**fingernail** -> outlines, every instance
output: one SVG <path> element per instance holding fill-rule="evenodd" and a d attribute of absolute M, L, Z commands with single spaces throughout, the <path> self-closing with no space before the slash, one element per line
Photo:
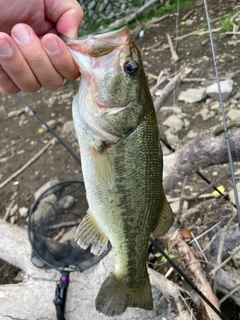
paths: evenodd
<path fill-rule="evenodd" d="M 12 49 L 8 42 L 6 40 L 2 40 L 1 42 L 0 40 L 0 55 L 3 56 L 10 56 L 12 53 Z"/>
<path fill-rule="evenodd" d="M 53 38 L 47 38 L 43 40 L 43 44 L 47 52 L 51 54 L 55 54 L 60 52 L 59 45 L 57 40 Z"/>
<path fill-rule="evenodd" d="M 13 35 L 16 39 L 18 41 L 21 43 L 26 43 L 30 39 L 31 35 L 29 28 L 23 25 L 17 25 L 14 29 L 13 27 L 13 32 L 12 30 Z"/>

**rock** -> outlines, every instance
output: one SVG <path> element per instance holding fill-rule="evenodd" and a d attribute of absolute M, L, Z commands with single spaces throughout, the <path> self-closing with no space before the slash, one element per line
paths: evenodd
<path fill-rule="evenodd" d="M 57 127 L 58 121 L 54 119 L 52 119 L 48 121 L 47 124 L 49 126 L 53 129 L 55 129 L 56 125 Z M 49 130 L 45 127 L 45 125 L 40 126 L 43 128 L 42 132 L 45 132 Z"/>
<path fill-rule="evenodd" d="M 233 80 L 229 79 L 228 80 L 222 81 L 220 81 L 220 85 L 222 96 L 223 101 L 225 101 L 228 99 L 232 92 L 233 88 Z M 206 94 L 211 97 L 216 101 L 219 100 L 218 88 L 218 84 L 216 83 L 211 84 L 213 85 L 208 86 L 206 90 Z"/>
<path fill-rule="evenodd" d="M 183 110 L 179 107 L 173 106 L 163 106 L 162 108 L 161 106 L 160 112 L 172 112 L 176 114 L 180 114 L 182 111 Z"/>
<path fill-rule="evenodd" d="M 230 199 L 233 203 L 236 203 L 234 194 L 234 190 L 232 190 L 234 189 L 230 190 L 228 194 Z M 238 182 L 237 184 L 236 182 L 236 187 L 238 191 L 238 192 L 239 202 L 240 200 L 240 190 L 239 192 L 240 188 L 240 182 Z"/>
<path fill-rule="evenodd" d="M 184 123 L 180 118 L 175 115 L 172 115 L 168 117 L 163 123 L 163 125 L 167 126 L 171 128 L 173 132 L 177 132 L 181 130 L 183 128 L 184 124 Z"/>
<path fill-rule="evenodd" d="M 35 201 L 37 199 L 38 199 L 41 194 L 45 191 L 59 182 L 59 180 L 58 179 L 54 179 L 50 181 L 49 181 L 40 187 L 34 194 Z M 57 187 L 51 189 L 48 194 L 49 194 L 58 190 L 60 190 L 58 189 L 62 187 L 58 185 L 59 186 L 55 186 Z"/>
<path fill-rule="evenodd" d="M 173 212 L 176 213 L 178 212 L 180 203 L 180 199 L 179 201 L 172 202 L 172 204 L 170 201 L 170 205 Z M 184 201 L 182 211 L 182 213 L 186 212 L 188 208 L 188 202 L 186 201 Z"/>
<path fill-rule="evenodd" d="M 106 6 L 104 3 L 101 3 L 98 8 L 99 13 L 103 12 Z"/>
<path fill-rule="evenodd" d="M 94 8 L 96 4 L 96 2 L 95 1 L 91 1 L 88 5 L 87 9 L 90 10 Z"/>
<path fill-rule="evenodd" d="M 20 207 L 22 208 L 19 208 L 19 215 L 22 217 L 26 218 L 28 215 L 28 208 L 24 207 Z"/>
<path fill-rule="evenodd" d="M 63 126 L 62 131 L 63 134 L 67 134 L 66 135 L 71 133 L 72 135 L 73 133 L 75 137 L 76 135 L 74 127 L 74 124 L 72 120 L 68 120 L 70 121 L 66 121 Z"/>
<path fill-rule="evenodd" d="M 48 202 L 40 202 L 37 208 L 33 213 L 35 223 L 47 214 L 49 213 L 49 210 L 52 210 L 52 203 Z"/>
<path fill-rule="evenodd" d="M 194 130 L 190 130 L 187 135 L 188 138 L 191 139 L 195 138 L 198 134 L 199 133 L 192 131 Z"/>
<path fill-rule="evenodd" d="M 164 156 L 172 153 L 166 146 L 165 144 L 161 142 L 161 144 L 162 152 Z"/>
<path fill-rule="evenodd" d="M 23 108 L 11 111 L 8 113 L 8 118 L 14 118 L 19 116 L 24 113 L 25 113 L 25 107 Z"/>
<path fill-rule="evenodd" d="M 234 98 L 231 98 L 230 101 L 231 104 L 236 105 L 238 104 L 238 100 Z"/>
<path fill-rule="evenodd" d="M 240 91 L 238 91 L 233 97 L 233 99 L 240 99 Z"/>
<path fill-rule="evenodd" d="M 232 109 L 227 112 L 227 116 L 230 120 L 234 120 L 239 117 L 240 117 L 240 110 L 236 109 Z"/>
<path fill-rule="evenodd" d="M 185 91 L 182 91 L 178 97 L 179 102 L 180 101 L 183 101 L 187 103 L 193 103 L 202 101 L 206 96 L 206 89 L 204 88 L 191 88 Z"/>
<path fill-rule="evenodd" d="M 216 102 L 210 106 L 210 109 L 213 110 L 220 110 L 220 103 L 218 102 Z"/>
<path fill-rule="evenodd" d="M 185 22 L 186 25 L 189 26 L 193 24 L 194 20 L 190 19 L 187 19 Z"/>
<path fill-rule="evenodd" d="M 47 195 L 43 197 L 42 196 L 40 203 L 43 203 L 44 202 L 52 205 L 56 203 L 57 199 L 57 196 L 56 198 L 55 194 L 52 193 Z"/>
<path fill-rule="evenodd" d="M 216 114 L 212 111 L 210 111 L 206 108 L 204 108 L 200 110 L 199 114 L 202 118 L 203 121 L 205 121 L 209 119 L 215 115 Z"/>
<path fill-rule="evenodd" d="M 179 140 L 178 136 L 173 133 L 171 128 L 170 128 L 165 131 L 166 139 L 170 145 L 173 144 L 174 144 L 179 141 Z"/>
<path fill-rule="evenodd" d="M 67 195 L 60 199 L 59 203 L 58 201 L 59 208 L 60 207 L 63 209 L 68 209 L 75 203 L 75 199 L 74 197 L 70 195 Z"/>
<path fill-rule="evenodd" d="M 190 125 L 191 124 L 189 120 L 187 119 L 182 120 L 184 121 L 184 124 L 185 128 L 188 128 Z"/>

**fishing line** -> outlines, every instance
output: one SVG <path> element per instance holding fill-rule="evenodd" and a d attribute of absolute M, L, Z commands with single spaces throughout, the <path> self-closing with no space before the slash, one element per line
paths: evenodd
<path fill-rule="evenodd" d="M 194 290 L 211 308 L 222 320 L 227 320 L 227 318 L 210 302 L 207 298 L 195 285 L 191 280 L 173 261 L 155 241 L 150 237 L 150 240 L 151 242 L 156 248 L 168 261 L 174 268 L 184 279 Z"/>
<path fill-rule="evenodd" d="M 234 167 L 232 157 L 228 131 L 225 115 L 225 111 L 223 101 L 221 89 L 219 76 L 218 67 L 215 50 L 215 47 L 212 34 L 212 30 L 210 20 L 208 9 L 207 0 L 203 0 L 205 8 L 206 16 L 208 27 L 212 53 L 214 67 L 218 90 L 220 106 L 222 115 L 222 119 L 225 136 L 225 140 L 226 142 L 229 161 L 230 168 L 233 187 L 236 206 L 238 215 L 238 220 L 240 225 L 240 209 L 238 193 L 236 185 L 236 183 L 234 171 Z"/>
<path fill-rule="evenodd" d="M 225 316 L 220 313 L 204 295 L 184 273 L 173 261 L 161 248 L 151 237 L 150 240 L 152 243 L 156 248 L 169 262 L 176 270 L 186 281 L 192 287 L 194 291 L 196 291 L 207 304 L 219 315 L 221 319 L 226 320 Z M 58 140 L 67 150 L 72 155 L 74 155 L 74 157 L 80 164 L 80 160 L 70 148 L 63 141 L 53 129 L 49 127 L 45 121 L 36 111 L 19 93 L 17 95 L 22 102 L 28 107 L 39 120 L 42 123 L 46 126 L 49 130 Z M 169 146 L 170 148 L 175 151 L 170 145 Z"/>
<path fill-rule="evenodd" d="M 81 166 L 81 161 L 80 159 L 71 149 L 60 137 L 47 123 L 33 107 L 26 101 L 20 93 L 16 93 L 17 96 L 29 109 L 38 119 L 47 129 L 47 130 L 51 132 L 51 133 L 65 148 L 74 158 Z"/>

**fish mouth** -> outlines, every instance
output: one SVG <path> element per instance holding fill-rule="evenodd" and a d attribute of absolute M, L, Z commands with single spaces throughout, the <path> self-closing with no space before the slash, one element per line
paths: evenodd
<path fill-rule="evenodd" d="M 130 38 L 130 33 L 129 28 L 126 26 L 118 30 L 106 33 L 95 35 L 90 35 L 86 38 L 82 39 L 76 39 L 78 40 L 68 38 L 65 36 L 60 35 L 61 38 L 71 49 L 81 53 L 81 54 L 88 55 L 92 57 L 99 57 L 107 54 L 111 52 L 120 46 L 129 42 Z"/>

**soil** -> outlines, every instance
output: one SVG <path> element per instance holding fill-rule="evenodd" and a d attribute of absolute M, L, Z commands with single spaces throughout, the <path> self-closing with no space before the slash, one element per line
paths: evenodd
<path fill-rule="evenodd" d="M 180 141 L 173 147 L 178 147 L 185 142 L 187 133 L 191 130 L 199 132 L 221 122 L 219 109 L 215 116 L 204 122 L 197 113 L 206 105 L 206 101 L 190 105 L 177 101 L 178 94 L 187 88 L 200 86 L 214 81 L 214 70 L 209 39 L 207 34 L 201 36 L 197 35 L 189 36 L 182 40 L 174 41 L 176 35 L 181 36 L 203 28 L 207 30 L 203 1 L 196 1 L 191 5 L 181 8 L 179 14 L 175 13 L 171 14 L 161 22 L 155 24 L 147 23 L 152 26 L 145 29 L 144 37 L 139 38 L 137 30 L 133 29 L 133 36 L 137 45 L 141 49 L 146 72 L 156 75 L 163 71 L 165 76 L 170 75 L 185 66 L 192 68 L 192 72 L 188 78 L 206 78 L 205 82 L 182 82 L 165 105 L 169 106 L 176 105 L 182 108 L 182 112 L 186 114 L 190 123 L 190 127 L 184 127 L 179 134 Z M 5 95 L 0 93 L 0 121 L 1 125 L 0 136 L 0 184 L 17 171 L 40 151 L 52 138 L 50 132 L 42 132 L 41 123 L 25 107 L 16 95 Z M 78 179 L 82 178 L 80 164 L 58 143 L 54 143 L 37 159 L 21 173 L 0 189 L 0 217 L 3 218 L 8 207 L 12 201 L 20 208 L 25 206 L 29 209 L 34 201 L 34 192 L 47 181 L 54 179 L 63 180 Z M 25 98 L 41 115 L 46 121 L 57 120 L 56 131 L 76 154 L 80 154 L 75 135 L 71 132 L 63 133 L 63 126 L 67 121 L 72 119 L 71 110 L 71 105 L 74 94 L 78 89 L 78 81 L 67 83 L 54 92 L 43 89 L 33 94 L 22 94 Z M 240 73 L 236 73 L 239 69 L 240 35 L 235 37 L 219 32 L 214 32 L 213 35 L 215 43 L 220 77 L 223 78 L 230 74 L 235 73 L 234 79 L 234 92 L 238 92 L 240 85 Z M 208 0 L 213 29 L 220 27 L 226 14 L 233 15 L 240 5 L 237 1 L 233 0 L 228 1 Z M 175 64 L 171 59 L 170 50 L 166 47 L 167 43 L 166 33 L 169 33 L 173 41 L 180 59 Z M 206 184 L 192 176 L 190 180 L 192 191 L 198 190 Z M 168 114 L 160 113 L 158 117 L 161 136 L 165 139 L 164 132 L 167 128 L 161 125 Z M 26 228 L 26 218 L 16 215 L 11 222 Z M 25 109 L 21 115 L 9 118 L 9 112 L 21 109 Z M 204 172 L 212 180 L 212 172 L 219 168 L 212 168 Z M 177 186 L 173 191 L 172 195 L 179 196 L 180 191 Z M 153 86 L 155 81 L 149 77 L 149 87 Z M 193 20 L 190 26 L 185 23 L 187 19 Z"/>

